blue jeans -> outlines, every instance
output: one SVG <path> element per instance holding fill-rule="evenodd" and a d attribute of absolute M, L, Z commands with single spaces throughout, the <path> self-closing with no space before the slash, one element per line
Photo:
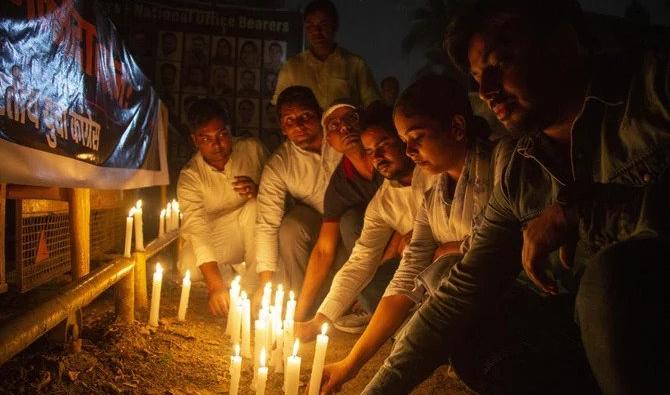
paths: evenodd
<path fill-rule="evenodd" d="M 604 394 L 658 393 L 667 388 L 666 377 L 670 369 L 670 315 L 668 305 L 670 291 L 665 283 L 670 274 L 670 243 L 662 238 L 632 239 L 614 244 L 590 259 L 581 280 L 575 304 L 565 296 L 541 297 L 515 285 L 502 294 L 500 306 L 475 305 L 473 326 L 450 322 L 450 311 L 442 304 L 450 281 L 445 277 L 435 296 L 430 298 L 411 319 L 402 337 L 397 341 L 391 354 L 366 388 L 363 394 L 405 394 L 430 375 L 435 368 L 451 359 L 455 369 L 466 383 L 481 393 L 597 393 L 598 389 L 591 377 L 591 370 Z M 579 327 L 571 317 L 577 312 Z M 448 333 L 441 328 L 451 328 Z"/>

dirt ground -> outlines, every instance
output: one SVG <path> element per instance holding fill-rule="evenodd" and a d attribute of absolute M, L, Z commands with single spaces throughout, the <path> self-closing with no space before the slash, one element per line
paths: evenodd
<path fill-rule="evenodd" d="M 66 394 L 130 393 L 145 394 L 228 394 L 229 366 L 232 345 L 224 335 L 225 320 L 211 316 L 207 308 L 207 292 L 203 285 L 194 284 L 191 293 L 189 309 L 185 323 L 175 320 L 180 293 L 180 284 L 169 276 L 164 279 L 161 303 L 161 318 L 159 327 L 155 329 L 146 325 L 147 312 L 136 312 L 137 321 L 130 325 L 122 325 L 114 322 L 112 290 L 105 293 L 84 310 L 84 323 L 81 352 L 73 353 L 42 338 L 0 368 L 0 394 L 28 394 L 33 393 Z M 412 394 L 443 394 L 464 395 L 471 394 L 457 379 L 449 375 L 446 367 L 441 367 Z M 361 371 L 357 377 L 344 386 L 342 394 L 358 394 L 374 374 L 392 347 L 389 341 Z M 358 337 L 334 330 L 330 331 L 330 340 L 325 363 L 336 361 L 345 356 Z M 301 346 L 299 354 L 302 358 L 301 379 L 303 386 L 309 382 L 314 346 L 312 342 Z M 252 362 L 244 360 L 239 394 L 251 394 Z M 266 394 L 282 394 L 281 383 L 283 375 L 270 371 Z"/>

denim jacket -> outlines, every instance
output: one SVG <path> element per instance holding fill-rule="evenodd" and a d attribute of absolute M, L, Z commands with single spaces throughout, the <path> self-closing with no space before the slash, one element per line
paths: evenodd
<path fill-rule="evenodd" d="M 579 184 L 584 191 L 574 203 L 578 213 L 581 241 L 591 255 L 615 242 L 642 235 L 667 235 L 670 222 L 670 194 L 668 170 L 670 166 L 670 57 L 667 53 L 647 51 L 641 54 L 598 55 L 592 59 L 593 71 L 583 109 L 572 130 L 571 149 L 571 162 L 568 166 L 554 153 L 549 139 L 542 133 L 520 139 L 506 169 L 503 181 L 494 190 L 481 226 L 473 237 L 471 248 L 462 260 L 452 270 L 448 281 L 443 281 L 443 290 L 447 296 L 442 309 L 449 321 L 469 310 L 467 306 L 481 306 L 479 302 L 494 302 L 499 294 L 519 274 L 522 242 L 522 226 L 555 202 L 559 191 L 568 185 Z"/>

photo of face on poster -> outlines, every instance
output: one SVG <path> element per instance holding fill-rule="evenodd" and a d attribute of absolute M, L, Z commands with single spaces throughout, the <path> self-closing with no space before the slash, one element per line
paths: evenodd
<path fill-rule="evenodd" d="M 201 94 L 207 94 L 208 78 L 207 70 L 203 65 L 187 65 L 182 76 L 182 92 Z"/>
<path fill-rule="evenodd" d="M 211 61 L 212 65 L 223 65 L 230 66 L 234 64 L 235 56 L 235 37 L 212 36 L 211 55 Z"/>
<path fill-rule="evenodd" d="M 286 42 L 282 41 L 264 41 L 264 52 L 263 56 L 264 62 L 263 68 L 270 71 L 278 72 L 286 59 Z"/>
<path fill-rule="evenodd" d="M 257 97 L 260 95 L 259 88 L 259 82 L 258 75 L 259 69 L 240 68 L 238 71 L 238 80 L 237 84 L 238 88 L 238 95 L 246 97 Z"/>
<path fill-rule="evenodd" d="M 261 129 L 259 137 L 261 141 L 267 148 L 269 152 L 273 152 L 275 150 L 281 145 L 284 140 L 284 137 L 280 129 Z"/>
<path fill-rule="evenodd" d="M 181 60 L 182 50 L 182 40 L 183 34 L 182 32 L 164 31 L 160 31 L 159 33 L 158 56 L 157 54 L 158 59 L 172 60 L 178 62 Z"/>
<path fill-rule="evenodd" d="M 152 57 L 154 44 L 152 38 L 150 38 L 154 36 L 148 34 L 141 30 L 134 31 L 131 36 L 131 41 L 129 42 L 129 46 L 133 55 L 137 57 Z"/>
<path fill-rule="evenodd" d="M 233 93 L 233 84 L 234 68 L 225 66 L 213 66 L 211 71 L 210 84 L 209 82 L 210 93 L 214 95 L 229 95 Z"/>
<path fill-rule="evenodd" d="M 172 62 L 159 62 L 157 65 L 157 77 L 156 79 L 157 89 L 162 92 L 174 92 L 178 91 L 179 84 L 180 68 L 180 64 Z"/>
<path fill-rule="evenodd" d="M 190 131 L 190 126 L 192 122 L 188 118 L 188 110 L 191 104 L 192 104 L 199 99 L 206 97 L 202 95 L 190 95 L 182 95 L 181 110 L 181 122 L 185 127 L 187 131 Z"/>
<path fill-rule="evenodd" d="M 227 113 L 231 122 L 231 124 L 234 124 L 234 117 L 233 104 L 232 104 L 234 99 L 230 97 L 217 97 L 215 99 Z"/>
<path fill-rule="evenodd" d="M 209 62 L 209 51 L 210 45 L 209 36 L 198 34 L 186 34 L 185 37 L 184 64 L 188 66 L 194 65 L 207 66 Z"/>
<path fill-rule="evenodd" d="M 236 104 L 236 114 L 235 118 L 237 127 L 240 131 L 242 129 L 257 128 L 259 124 L 259 116 L 258 105 L 259 101 L 256 99 L 238 98 Z"/>
<path fill-rule="evenodd" d="M 260 40 L 244 39 L 239 39 L 238 65 L 242 67 L 252 68 L 256 68 L 260 67 L 260 58 L 261 52 L 260 48 L 261 42 Z"/>
<path fill-rule="evenodd" d="M 167 109 L 170 122 L 176 124 L 180 123 L 179 104 L 179 95 L 170 93 L 165 93 L 161 95 L 161 100 L 165 105 Z"/>
<path fill-rule="evenodd" d="M 263 76 L 263 80 L 262 89 L 264 97 L 272 97 L 276 88 L 277 82 L 277 73 L 272 71 L 265 70 Z"/>
<path fill-rule="evenodd" d="M 277 114 L 275 105 L 272 104 L 271 100 L 264 100 L 263 102 L 262 115 L 263 113 L 262 122 L 262 127 L 265 129 L 272 129 L 279 128 L 278 116 Z"/>

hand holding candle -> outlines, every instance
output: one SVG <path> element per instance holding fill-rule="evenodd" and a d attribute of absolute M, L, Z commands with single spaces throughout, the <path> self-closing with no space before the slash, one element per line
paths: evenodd
<path fill-rule="evenodd" d="M 162 278 L 163 270 L 161 265 L 157 262 L 155 271 L 153 277 L 153 282 L 152 291 L 150 312 L 149 317 L 149 325 L 154 326 L 158 326 L 159 311 L 160 305 L 160 301 L 162 282 Z"/>
<path fill-rule="evenodd" d="M 321 330 L 321 334 L 317 336 L 310 382 L 308 395 L 318 395 L 320 391 L 321 380 L 323 372 L 324 363 L 329 339 L 326 333 L 328 328 L 328 324 L 324 323 Z"/>
<path fill-rule="evenodd" d="M 186 313 L 188 306 L 191 284 L 190 276 L 190 272 L 191 271 L 187 270 L 183 279 L 182 286 L 181 296 L 180 301 L 178 312 L 178 321 L 184 321 Z"/>

